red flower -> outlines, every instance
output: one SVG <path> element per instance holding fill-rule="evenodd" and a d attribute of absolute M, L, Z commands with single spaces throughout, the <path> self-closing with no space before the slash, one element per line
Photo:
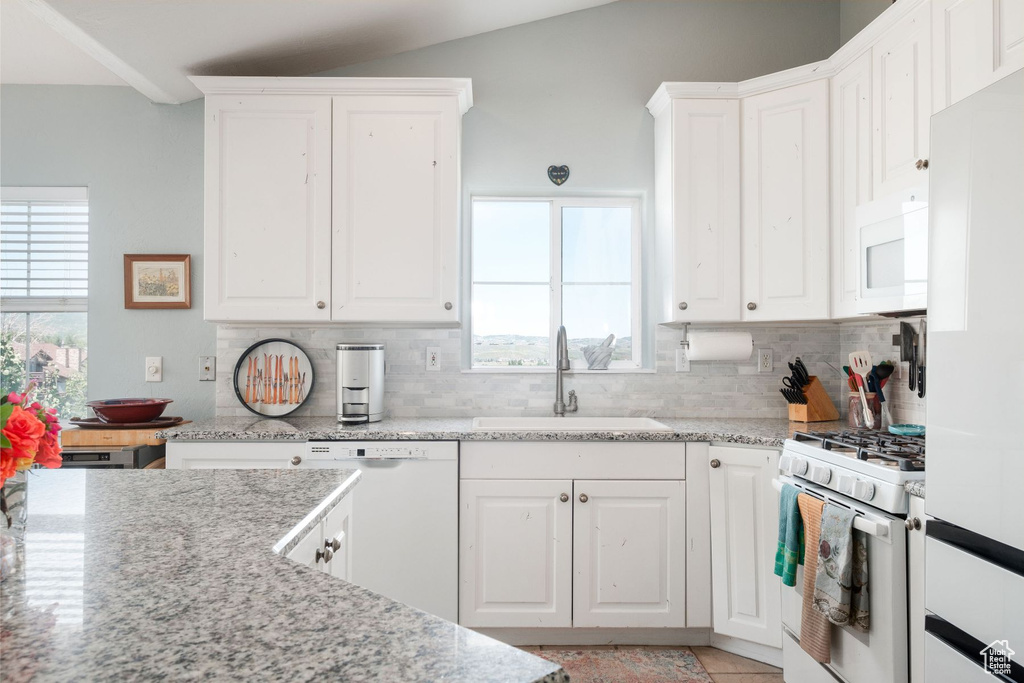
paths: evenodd
<path fill-rule="evenodd" d="M 10 441 L 11 447 L 0 452 L 0 476 L 5 480 L 16 471 L 29 468 L 39 447 L 39 443 L 46 430 L 46 425 L 30 412 L 23 410 L 20 406 L 14 405 L 12 410 L 2 429 L 2 434 Z"/>
<path fill-rule="evenodd" d="M 47 468 L 58 468 L 62 465 L 61 450 L 62 450 L 54 434 L 48 432 L 40 441 L 38 450 L 36 454 L 34 462 Z"/>

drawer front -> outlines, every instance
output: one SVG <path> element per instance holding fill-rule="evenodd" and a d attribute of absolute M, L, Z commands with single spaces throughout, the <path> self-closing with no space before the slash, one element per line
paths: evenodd
<path fill-rule="evenodd" d="M 461 479 L 604 479 L 627 480 L 686 479 L 685 462 L 686 444 L 682 442 L 572 442 L 483 441 L 479 442 L 462 442 L 460 449 Z"/>
<path fill-rule="evenodd" d="M 926 609 L 985 643 L 1006 639 L 1013 645 L 1024 642 L 1024 577 L 978 556 L 930 536 L 926 540 L 925 604 Z M 930 520 L 929 529 L 936 523 Z"/>
<path fill-rule="evenodd" d="M 965 657 L 941 640 L 930 633 L 926 633 L 924 637 L 925 683 L 992 683 L 995 679 L 981 667 Z"/>

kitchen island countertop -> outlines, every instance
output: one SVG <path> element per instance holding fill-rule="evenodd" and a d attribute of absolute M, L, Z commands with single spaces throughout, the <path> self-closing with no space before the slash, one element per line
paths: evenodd
<path fill-rule="evenodd" d="M 4 681 L 124 680 L 455 681 L 566 681 L 560 666 L 293 561 L 270 550 L 276 543 L 313 525 L 357 483 L 358 473 L 348 470 L 59 470 L 30 472 L 28 487 L 29 508 L 25 562 L 4 583 L 0 603 L 4 634 L 0 663 Z"/>
<path fill-rule="evenodd" d="M 442 418 L 386 418 L 380 422 L 357 425 L 341 425 L 332 417 L 306 417 L 277 419 L 234 417 L 221 417 L 159 431 L 158 436 L 173 441 L 254 441 L 363 440 L 460 440 L 581 441 L 663 441 L 716 442 L 778 447 L 796 431 L 825 431 L 845 428 L 845 422 L 797 423 L 785 419 L 739 418 L 652 418 L 671 428 L 673 432 L 579 431 L 473 431 L 470 417 Z M 574 417 L 565 417 L 568 423 Z"/>

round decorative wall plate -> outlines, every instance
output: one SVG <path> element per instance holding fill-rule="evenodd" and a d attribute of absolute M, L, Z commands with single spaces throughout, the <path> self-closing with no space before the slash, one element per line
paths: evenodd
<path fill-rule="evenodd" d="M 234 369 L 233 381 L 235 393 L 242 405 L 258 416 L 279 417 L 290 414 L 305 404 L 312 392 L 314 381 L 314 373 L 311 361 L 303 349 L 291 341 L 283 339 L 266 339 L 252 345 L 241 355 Z"/>

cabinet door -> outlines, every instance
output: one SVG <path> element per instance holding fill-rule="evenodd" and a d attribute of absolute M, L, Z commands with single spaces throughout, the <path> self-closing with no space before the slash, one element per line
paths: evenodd
<path fill-rule="evenodd" d="M 680 100 L 673 103 L 672 118 L 672 141 L 673 185 L 672 189 L 674 298 L 672 304 L 673 320 L 685 322 L 720 321 L 738 321 L 740 317 L 740 201 L 739 100 Z"/>
<path fill-rule="evenodd" d="M 710 463 L 713 615 L 713 632 L 775 647 L 782 646 L 781 597 L 781 581 L 773 572 L 778 533 L 778 497 L 770 483 L 778 470 L 778 451 L 712 446 L 709 450 Z"/>
<path fill-rule="evenodd" d="M 937 112 L 976 92 L 1007 74 L 1024 66 L 1024 0 L 933 0 L 931 19 L 933 62 L 933 110 Z"/>
<path fill-rule="evenodd" d="M 743 315 L 746 321 L 827 319 L 829 304 L 828 290 L 829 244 L 828 204 L 828 80 L 821 80 L 745 98 L 742 103 L 743 119 Z"/>
<path fill-rule="evenodd" d="M 571 585 L 572 581 L 572 482 L 567 480 L 462 480 L 460 487 L 460 625 L 475 627 L 567 627 L 572 625 Z"/>
<path fill-rule="evenodd" d="M 223 321 L 326 321 L 330 319 L 331 217 L 331 99 L 327 97 L 275 96 L 217 96 L 206 98 L 205 183 L 205 319 Z"/>
<path fill-rule="evenodd" d="M 456 97 L 390 96 L 354 96 L 334 98 L 333 319 L 337 321 L 457 322 L 459 187 L 459 116 Z"/>
<path fill-rule="evenodd" d="M 924 683 L 925 656 L 924 652 L 925 630 L 924 620 L 926 612 L 924 604 L 925 596 L 925 526 L 928 519 L 924 512 L 925 503 L 924 498 L 910 495 L 908 520 L 913 522 L 918 519 L 919 525 L 915 522 L 915 528 L 910 530 L 907 537 L 909 609 L 910 683 Z"/>
<path fill-rule="evenodd" d="M 351 566 L 352 562 L 351 551 L 352 500 L 351 496 L 346 496 L 328 513 L 323 522 L 323 534 L 325 545 L 331 552 L 331 559 L 324 564 L 324 571 L 336 577 L 346 580 L 351 576 Z"/>
<path fill-rule="evenodd" d="M 926 170 L 917 168 L 917 162 L 927 160 L 929 148 L 929 121 L 932 110 L 931 95 L 931 59 L 930 6 L 926 2 L 887 32 L 872 48 L 873 134 L 874 197 L 878 199 L 912 186 L 927 184 Z"/>
<path fill-rule="evenodd" d="M 573 543 L 573 626 L 579 627 L 685 627 L 685 481 L 632 481 L 576 480 L 574 484 Z"/>
<path fill-rule="evenodd" d="M 834 319 L 857 316 L 856 300 L 859 290 L 859 235 L 855 218 L 855 207 L 872 200 L 871 127 L 871 55 L 866 53 L 834 76 L 831 82 L 831 122 L 832 204 L 831 217 L 832 229 L 831 252 L 832 257 L 831 290 L 832 306 L 831 315 Z"/>
<path fill-rule="evenodd" d="M 314 529 L 310 530 L 287 555 L 288 558 L 305 565 L 314 568 L 319 568 L 322 561 L 317 559 L 317 552 L 323 548 L 323 533 L 321 524 L 317 524 Z"/>

